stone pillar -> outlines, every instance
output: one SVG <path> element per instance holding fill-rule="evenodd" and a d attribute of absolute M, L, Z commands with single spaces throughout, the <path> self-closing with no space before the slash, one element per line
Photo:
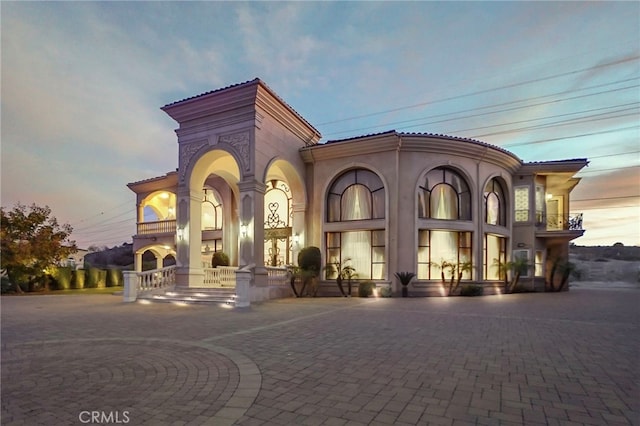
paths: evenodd
<path fill-rule="evenodd" d="M 250 306 L 250 301 L 251 273 L 249 269 L 239 269 L 235 271 L 236 281 L 236 292 L 235 307 L 242 308 Z"/>
<path fill-rule="evenodd" d="M 157 256 L 156 259 L 156 269 L 161 269 L 163 266 L 163 258 L 161 256 Z"/>
<path fill-rule="evenodd" d="M 123 279 L 124 283 L 123 300 L 125 302 L 135 302 L 137 297 L 137 284 L 138 276 L 137 272 L 133 271 L 123 271 Z"/>
<path fill-rule="evenodd" d="M 136 272 L 142 272 L 143 266 L 143 253 L 136 253 L 135 256 L 134 268 Z"/>
<path fill-rule="evenodd" d="M 202 194 L 201 190 L 191 189 L 182 186 L 178 191 L 176 231 L 176 245 L 177 257 L 176 261 L 177 265 L 176 270 L 176 287 L 201 287 L 203 283 L 204 273 L 202 268 L 201 253 L 202 238 L 201 227 L 201 214 Z"/>
<path fill-rule="evenodd" d="M 267 272 L 264 266 L 264 196 L 266 188 L 265 184 L 251 179 L 238 183 L 239 195 L 238 215 L 240 232 L 239 239 L 239 259 L 238 263 L 241 268 L 247 265 L 255 265 L 254 272 L 251 299 L 258 301 L 265 300 L 268 295 L 268 279 Z M 241 232 L 246 228 L 246 236 Z"/>

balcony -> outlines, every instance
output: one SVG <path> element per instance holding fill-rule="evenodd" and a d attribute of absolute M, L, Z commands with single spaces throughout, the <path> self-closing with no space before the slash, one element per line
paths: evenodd
<path fill-rule="evenodd" d="M 141 222 L 137 223 L 137 235 L 149 235 L 171 233 L 175 234 L 176 230 L 176 219 L 166 220 L 150 222 Z"/>
<path fill-rule="evenodd" d="M 564 240 L 571 240 L 581 236 L 585 233 L 582 225 L 583 221 L 583 213 L 565 214 L 552 214 L 536 213 L 536 236 L 546 238 L 558 238 Z"/>

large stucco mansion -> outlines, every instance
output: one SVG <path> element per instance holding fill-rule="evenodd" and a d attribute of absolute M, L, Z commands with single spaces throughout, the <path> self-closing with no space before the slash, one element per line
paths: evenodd
<path fill-rule="evenodd" d="M 567 256 L 569 242 L 583 234 L 581 214 L 570 214 L 570 192 L 580 180 L 573 176 L 588 164 L 586 158 L 526 163 L 507 150 L 477 140 L 424 133 L 404 133 L 393 131 L 319 143 L 321 134 L 261 80 L 257 79 L 170 103 L 161 109 L 177 122 L 178 168 L 162 176 L 131 183 L 127 186 L 136 194 L 137 232 L 133 239 L 136 271 L 143 273 L 142 255 L 148 251 L 155 255 L 158 270 L 168 258 L 175 259 L 173 278 L 176 288 L 204 288 L 211 285 L 207 277 L 213 252 L 224 251 L 232 264 L 249 275 L 251 301 L 265 300 L 277 293 L 268 291 L 270 270 L 296 264 L 299 250 L 311 245 L 320 248 L 324 263 L 350 264 L 359 278 L 390 286 L 396 295 L 401 288 L 393 273 L 407 271 L 417 275 L 411 286 L 411 295 L 441 295 L 440 264 L 444 261 L 460 264 L 471 261 L 472 268 L 464 272 L 463 282 L 485 286 L 485 294 L 493 294 L 502 288 L 498 263 L 524 256 L 532 265 L 519 281 L 532 289 L 542 290 L 553 260 Z M 336 294 L 334 280 L 323 274 L 320 295 Z"/>

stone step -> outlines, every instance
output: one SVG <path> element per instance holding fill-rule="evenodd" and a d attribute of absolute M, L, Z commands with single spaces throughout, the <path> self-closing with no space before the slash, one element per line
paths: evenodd
<path fill-rule="evenodd" d="M 215 304 L 224 304 L 233 306 L 236 295 L 235 288 L 182 288 L 167 291 L 160 294 L 143 294 L 139 295 L 138 299 L 162 303 L 178 303 L 195 304 L 204 304 L 208 303 Z"/>

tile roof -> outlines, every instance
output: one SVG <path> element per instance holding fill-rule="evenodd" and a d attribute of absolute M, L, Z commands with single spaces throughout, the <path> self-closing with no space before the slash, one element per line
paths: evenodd
<path fill-rule="evenodd" d="M 220 88 L 170 103 L 162 107 L 161 110 L 181 103 L 224 91 L 229 89 L 258 84 L 265 88 L 268 92 L 292 112 L 302 121 L 320 136 L 322 134 L 299 113 L 263 81 L 259 78 L 254 78 L 254 79 Z"/>
<path fill-rule="evenodd" d="M 433 137 L 441 139 L 454 140 L 473 143 L 492 148 L 506 153 L 515 157 L 515 154 L 510 151 L 495 145 L 494 145 L 474 139 L 454 136 L 449 135 L 424 132 L 397 132 L 396 129 L 382 132 L 352 137 L 343 139 L 330 140 L 323 143 L 326 144 L 350 141 L 369 137 L 385 135 L 407 136 L 428 137 Z"/>

